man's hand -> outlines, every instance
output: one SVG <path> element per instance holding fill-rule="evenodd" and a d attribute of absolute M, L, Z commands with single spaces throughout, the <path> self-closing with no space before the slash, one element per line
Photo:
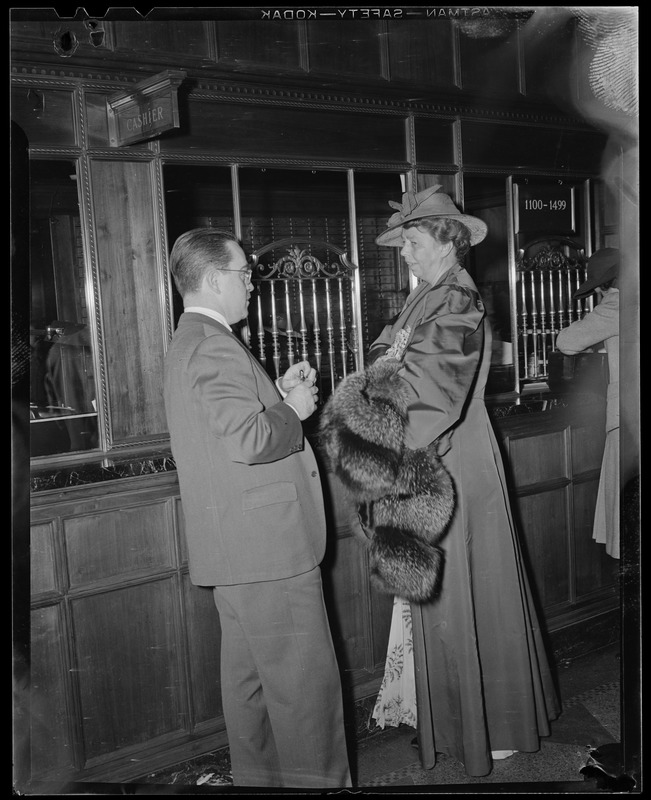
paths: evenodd
<path fill-rule="evenodd" d="M 292 406 L 301 420 L 307 419 L 314 411 L 316 407 L 316 398 L 318 391 L 317 387 L 310 382 L 306 380 L 299 384 L 292 389 L 284 400 L 284 402 Z"/>
<path fill-rule="evenodd" d="M 311 386 L 316 383 L 316 370 L 310 366 L 309 361 L 301 361 L 291 366 L 279 380 L 279 385 L 283 392 L 289 393 L 295 387 L 301 383 L 309 381 Z"/>
<path fill-rule="evenodd" d="M 287 394 L 284 401 L 293 407 L 301 420 L 307 419 L 315 410 L 318 390 L 315 384 L 316 380 L 316 372 L 306 360 L 291 366 L 280 380 L 280 386 Z"/>

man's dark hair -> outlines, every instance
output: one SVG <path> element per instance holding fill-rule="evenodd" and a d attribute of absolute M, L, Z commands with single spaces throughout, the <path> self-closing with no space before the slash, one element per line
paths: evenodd
<path fill-rule="evenodd" d="M 239 242 L 231 232 L 209 227 L 193 229 L 184 233 L 178 237 L 173 247 L 170 257 L 170 270 L 177 289 L 182 296 L 199 290 L 206 271 L 210 266 L 222 269 L 228 268 L 232 258 L 229 242 Z"/>

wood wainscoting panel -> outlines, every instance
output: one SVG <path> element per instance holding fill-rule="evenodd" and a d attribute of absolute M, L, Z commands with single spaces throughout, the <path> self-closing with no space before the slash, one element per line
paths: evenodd
<path fill-rule="evenodd" d="M 90 766 L 100 758 L 135 745 L 152 741 L 167 734 L 185 731 L 188 723 L 187 694 L 182 654 L 179 591 L 175 576 L 73 598 L 70 602 L 71 623 L 74 633 L 72 640 L 83 730 L 85 766 Z"/>
<path fill-rule="evenodd" d="M 605 419 L 602 423 L 599 418 L 592 427 L 573 427 L 571 435 L 572 457 L 572 465 L 573 473 L 577 474 L 593 470 L 600 470 L 603 455 L 605 440 Z"/>
<path fill-rule="evenodd" d="M 574 626 L 578 637 L 586 620 L 616 608 L 618 603 L 616 588 L 616 561 L 605 555 L 605 548 L 591 538 L 604 441 L 602 407 L 590 403 L 541 413 L 532 413 L 499 420 L 496 426 L 505 447 L 505 465 L 511 480 L 511 500 L 533 589 L 549 633 Z"/>
<path fill-rule="evenodd" d="M 567 459 L 564 430 L 556 430 L 548 433 L 537 432 L 529 436 L 512 437 L 509 441 L 509 458 L 513 483 L 517 488 L 538 485 L 542 482 L 558 479 L 567 479 L 569 475 L 569 465 Z"/>
<path fill-rule="evenodd" d="M 176 497 L 173 501 L 174 505 L 174 510 L 178 532 L 177 535 L 179 546 L 179 554 L 180 562 L 183 566 L 188 564 L 188 553 L 187 542 L 185 532 L 185 522 L 182 505 L 180 497 Z"/>
<path fill-rule="evenodd" d="M 370 610 L 367 591 L 368 577 L 365 552 L 353 535 L 340 532 L 337 538 L 331 537 L 328 542 L 326 557 L 322 565 L 322 572 L 326 604 L 333 638 L 342 675 L 349 676 L 360 671 L 373 669 L 370 622 Z"/>
<path fill-rule="evenodd" d="M 592 480 L 576 483 L 574 487 L 574 555 L 576 578 L 576 599 L 583 599 L 603 590 L 604 587 L 612 586 L 614 592 L 618 577 L 619 561 L 606 554 L 605 545 L 596 543 L 592 536 L 595 508 L 599 482 L 598 477 Z"/>
<path fill-rule="evenodd" d="M 571 566 L 569 558 L 569 550 L 570 530 L 567 510 L 569 487 L 565 486 L 542 492 L 517 497 L 515 505 L 528 572 L 532 580 L 532 589 L 541 608 L 546 610 L 553 606 L 571 602 Z"/>
<path fill-rule="evenodd" d="M 62 523 L 66 548 L 69 579 L 71 588 L 76 588 L 89 584 L 118 578 L 122 581 L 130 576 L 175 568 L 176 557 L 173 532 L 170 522 L 170 499 L 130 507 L 114 508 L 93 514 L 80 515 L 63 519 Z"/>
<path fill-rule="evenodd" d="M 371 584 L 369 589 L 371 613 L 372 618 L 371 625 L 373 650 L 372 654 L 373 660 L 381 674 L 384 670 L 392 616 L 394 596 L 380 592 Z"/>
<path fill-rule="evenodd" d="M 54 521 L 31 525 L 30 530 L 30 573 L 31 593 L 33 597 L 37 597 L 41 594 L 57 590 L 58 588 L 55 564 L 54 527 Z"/>
<path fill-rule="evenodd" d="M 33 609 L 31 615 L 30 656 L 30 679 L 24 687 L 16 687 L 18 706 L 29 714 L 29 735 L 25 742 L 15 742 L 15 763 L 28 757 L 33 772 L 44 775 L 56 775 L 75 768 L 76 748 L 74 744 L 77 735 L 70 691 L 71 669 L 68 652 L 68 635 L 62 602 L 42 608 Z"/>
<path fill-rule="evenodd" d="M 322 569 L 325 599 L 345 692 L 354 697 L 363 697 L 377 690 L 383 673 L 391 614 L 392 597 L 378 595 L 372 588 L 369 575 L 368 558 L 355 505 L 340 479 L 325 468 L 322 472 L 329 537 Z"/>
<path fill-rule="evenodd" d="M 221 695 L 221 669 L 220 662 L 221 640 L 221 630 L 218 612 L 214 602 L 212 589 L 208 587 L 199 587 L 192 584 L 188 574 L 183 574 L 182 579 L 184 606 L 185 634 L 187 638 L 190 697 L 190 727 L 192 731 L 208 723 L 215 722 L 214 727 L 225 728 Z"/>

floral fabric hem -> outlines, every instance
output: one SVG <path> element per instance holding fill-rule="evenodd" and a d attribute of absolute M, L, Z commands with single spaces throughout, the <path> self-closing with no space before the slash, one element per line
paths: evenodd
<path fill-rule="evenodd" d="M 417 728 L 417 717 L 411 614 L 409 602 L 395 596 L 394 601 L 384 674 L 372 716 L 383 730 L 385 726 L 398 727 L 401 723 Z"/>

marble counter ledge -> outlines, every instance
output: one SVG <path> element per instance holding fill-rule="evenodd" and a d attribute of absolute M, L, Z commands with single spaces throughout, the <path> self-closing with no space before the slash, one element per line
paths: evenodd
<path fill-rule="evenodd" d="M 64 489 L 116 480 L 176 471 L 176 464 L 170 451 L 160 449 L 138 454 L 113 454 L 76 464 L 33 467 L 30 478 L 30 489 L 32 493 Z M 542 391 L 510 397 L 485 398 L 489 416 L 496 421 L 522 415 L 544 413 L 565 409 L 570 410 L 579 406 L 585 411 L 589 407 L 598 407 L 605 399 L 591 393 L 570 395 Z M 305 435 L 318 448 L 319 443 L 318 414 L 304 425 Z"/>
<path fill-rule="evenodd" d="M 176 465 L 171 453 L 168 451 L 143 455 L 105 457 L 101 460 L 68 466 L 48 467 L 32 470 L 30 481 L 31 492 L 38 492 L 56 489 L 63 489 L 125 478 L 130 478 L 167 472 L 176 471 Z"/>

